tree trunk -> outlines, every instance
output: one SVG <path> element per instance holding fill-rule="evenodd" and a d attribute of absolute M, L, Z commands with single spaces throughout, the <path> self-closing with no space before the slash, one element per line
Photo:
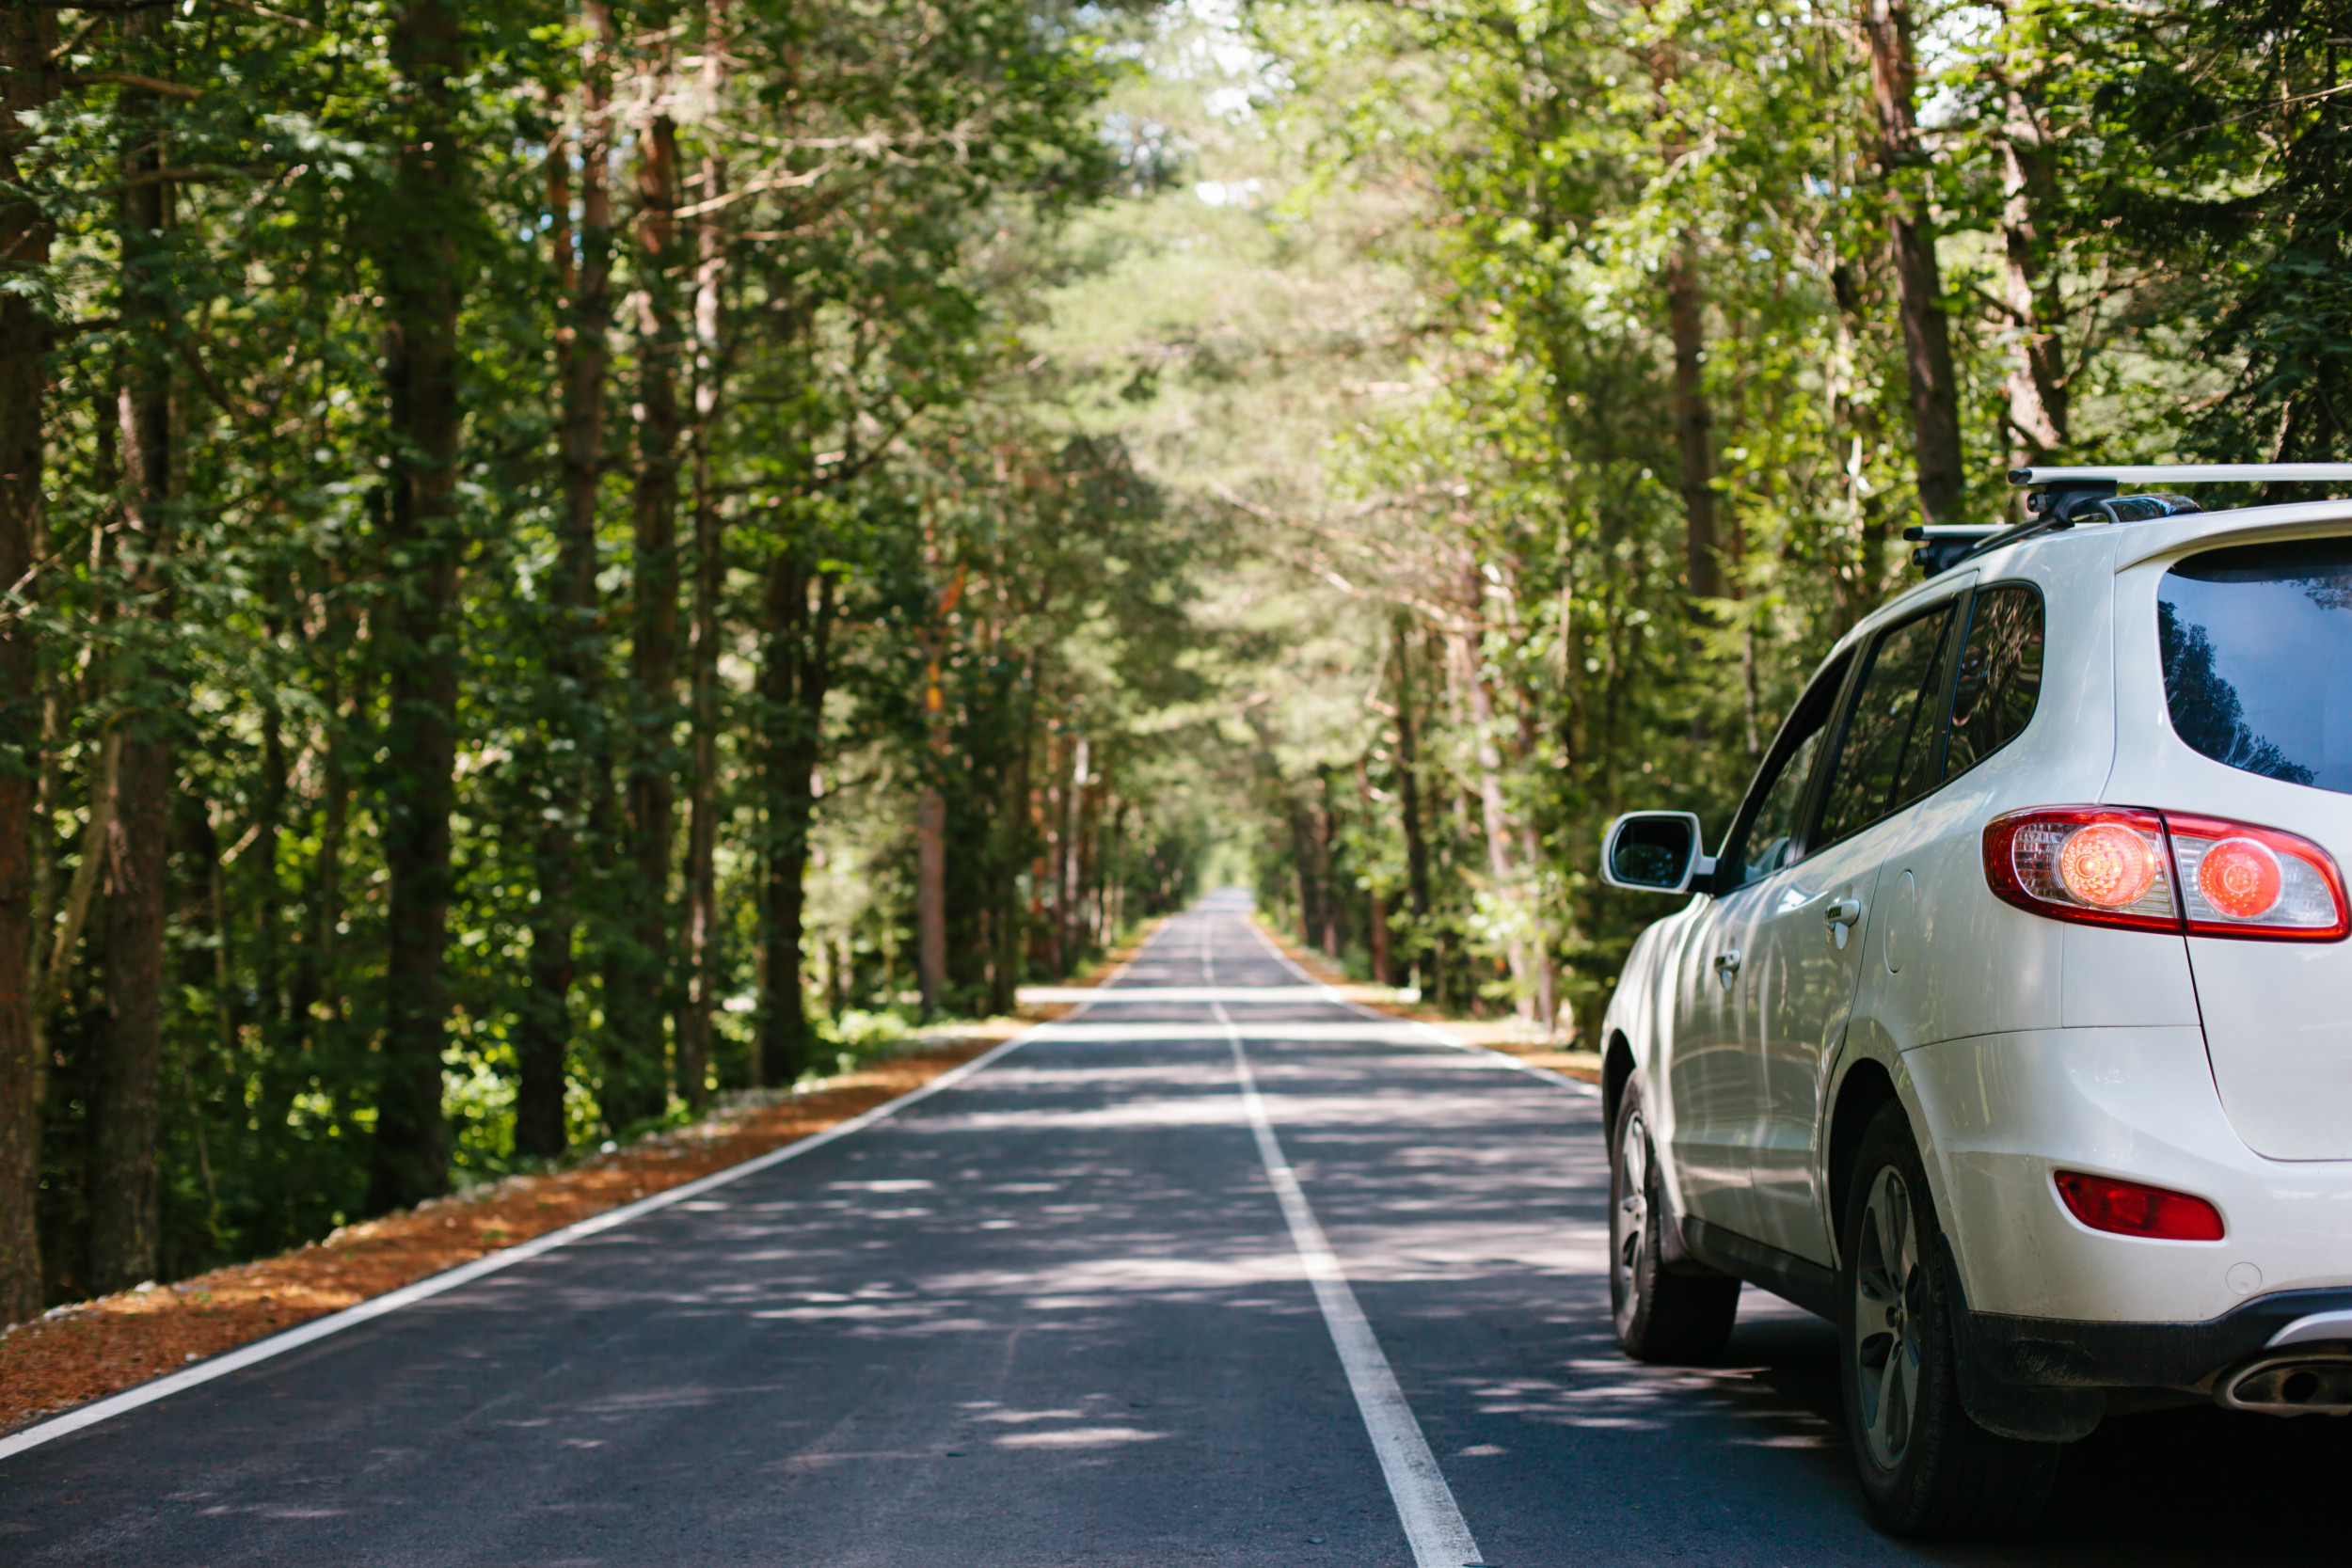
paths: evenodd
<path fill-rule="evenodd" d="M 12 611 L 0 624 L 0 1325 L 28 1322 L 43 1309 L 43 1283 L 36 1221 L 41 1132 L 40 1061 L 29 957 L 35 935 L 30 857 L 35 785 L 42 747 L 34 639 L 25 618 Z M 28 602 L 42 499 L 46 329 L 31 293 L 0 290 L 0 590 Z M 36 203 L 12 197 L 26 187 L 19 156 L 28 139 L 18 117 L 43 109 L 54 96 L 55 11 L 19 5 L 0 10 L 0 277 L 39 277 L 49 264 L 52 227 Z"/>
<path fill-rule="evenodd" d="M 610 73 L 613 37 L 610 9 L 593 1 L 582 8 L 591 31 L 585 52 L 577 147 L 580 160 L 579 223 L 573 230 L 569 148 L 558 137 L 548 158 L 548 204 L 558 309 L 560 533 L 548 609 L 553 641 L 548 660 L 557 685 L 550 750 L 542 759 L 548 799 L 533 837 L 533 869 L 539 896 L 530 911 L 529 988 L 516 1021 L 516 1153 L 540 1158 L 559 1158 L 569 1143 L 564 1108 L 579 916 L 580 834 L 594 816 L 605 784 L 605 744 L 598 705 L 604 687 L 598 595 L 597 493 L 602 471 L 604 408 L 610 355 L 612 213 L 607 173 L 611 131 Z"/>
<path fill-rule="evenodd" d="M 1864 0 L 1863 32 L 1869 55 L 1879 135 L 1878 166 L 1887 187 L 1891 260 L 1898 286 L 1899 312 L 1904 341 L 1919 496 L 1924 520 L 1932 526 L 1961 522 L 1963 483 L 1957 386 L 1931 211 L 1928 161 L 1919 145 L 1915 109 L 1915 67 L 1909 0 Z"/>
<path fill-rule="evenodd" d="M 1298 906 L 1297 928 L 1301 946 L 1311 943 L 1318 918 L 1316 889 L 1312 868 L 1313 855 L 1312 835 L 1304 808 L 1295 800 L 1288 803 L 1293 843 L 1294 879 Z"/>
<path fill-rule="evenodd" d="M 1524 889 L 1514 851 L 1513 823 L 1502 792 L 1501 753 L 1493 736 L 1494 709 L 1470 634 L 1454 634 L 1448 639 L 1451 662 L 1465 701 L 1475 739 L 1475 757 L 1489 871 L 1497 895 L 1526 916 Z M 1532 969 L 1524 936 L 1516 934 L 1505 940 L 1505 958 L 1522 1016 L 1532 1013 Z"/>
<path fill-rule="evenodd" d="M 1045 781 L 1042 803 L 1046 831 L 1046 881 L 1051 893 L 1050 902 L 1038 912 L 1047 921 L 1047 964 L 1056 979 L 1067 974 L 1061 903 L 1068 854 L 1064 802 L 1067 788 L 1062 762 L 1065 753 L 1058 725 L 1048 729 L 1045 738 Z"/>
<path fill-rule="evenodd" d="M 624 879 L 625 935 L 607 972 L 606 1006 L 618 1075 L 627 1085 L 624 1121 L 661 1115 L 668 1098 L 661 1022 L 668 994 L 669 890 L 675 808 L 676 638 L 679 586 L 675 519 L 681 425 L 675 381 L 682 345 L 675 303 L 677 177 L 675 125 L 660 115 L 640 133 L 638 170 L 638 461 L 634 483 L 630 721 L 627 741 L 629 877 Z M 666 55 L 656 69 L 657 97 L 666 83 Z M 608 1115 L 616 1100 L 608 1076 Z"/>
<path fill-rule="evenodd" d="M 265 1052 L 273 1060 L 286 1060 L 300 1025 L 286 1009 L 285 969 L 282 953 L 284 900 L 278 873 L 278 862 L 291 797 L 290 766 L 282 710 L 274 683 L 259 693 L 262 778 L 255 807 L 254 839 L 244 859 L 252 867 L 254 947 L 252 964 Z M 282 644 L 286 628 L 283 617 L 274 617 L 268 631 L 270 644 Z"/>
<path fill-rule="evenodd" d="M 1725 591 L 1713 479 L 1712 420 L 1704 384 L 1705 338 L 1702 296 L 1698 277 L 1695 241 L 1685 236 L 1666 277 L 1668 315 L 1675 359 L 1675 411 L 1681 494 L 1686 513 L 1686 580 L 1692 599 L 1722 598 Z"/>
<path fill-rule="evenodd" d="M 947 621 L 961 599 L 965 573 L 959 566 L 950 583 L 939 594 L 929 653 L 923 705 L 929 765 L 936 771 L 924 784 L 917 804 L 917 897 L 918 980 L 924 1020 L 933 1018 L 944 999 L 947 977 L 946 872 L 946 802 L 936 782 L 949 765 L 950 752 L 941 673 L 942 647 Z"/>
<path fill-rule="evenodd" d="M 1314 841 L 1316 880 L 1321 894 L 1319 916 L 1320 944 L 1326 958 L 1337 962 L 1342 951 L 1341 915 L 1343 907 L 1334 871 L 1334 822 L 1329 804 L 1329 783 L 1327 773 L 1318 772 L 1316 798 L 1311 806 Z"/>
<path fill-rule="evenodd" d="M 765 964 L 760 1074 L 768 1084 L 787 1087 L 809 1066 L 812 1041 L 803 991 L 804 879 L 813 811 L 812 778 L 821 755 L 823 709 L 831 677 L 830 641 L 834 611 L 835 578 L 817 569 L 798 551 L 787 550 L 771 565 L 766 610 L 770 636 L 762 673 L 764 775 L 768 822 Z"/>
<path fill-rule="evenodd" d="M 1072 767 L 1062 793 L 1061 841 L 1064 847 L 1058 889 L 1057 917 L 1064 970 L 1074 967 L 1084 956 L 1078 904 L 1084 882 L 1087 791 L 1089 781 L 1089 738 L 1082 733 L 1074 737 L 1071 748 Z"/>
<path fill-rule="evenodd" d="M 347 615 L 339 595 L 330 599 L 326 611 L 329 632 L 322 695 L 326 715 L 320 738 L 319 845 L 306 895 L 308 927 L 291 988 L 290 1011 L 300 1023 L 303 1048 L 314 1052 L 326 1043 L 326 1023 L 342 1020 L 344 1000 L 336 982 L 337 938 L 342 913 L 341 868 L 352 790 L 349 753 L 366 708 L 364 683 L 355 682 L 355 695 L 346 701 L 335 657 L 349 650 L 347 639 L 334 634 Z"/>
<path fill-rule="evenodd" d="M 1699 274 L 1697 235 L 1688 229 L 1677 237 L 1675 253 L 1662 277 L 1674 360 L 1674 405 L 1678 461 L 1678 486 L 1685 509 L 1686 589 L 1692 599 L 1721 598 L 1724 591 L 1716 497 L 1713 488 L 1712 418 L 1704 385 L 1706 345 L 1703 293 Z M 1660 159 L 1669 178 L 1684 163 L 1689 153 L 1688 134 L 1671 91 L 1679 74 L 1679 44 L 1670 36 L 1660 39 L 1648 60 L 1653 90 L 1653 113 L 1661 128 Z"/>
<path fill-rule="evenodd" d="M 694 416 L 691 435 L 695 576 L 690 688 L 689 819 L 685 888 L 688 903 L 687 995 L 676 1024 L 678 1088 L 690 1108 L 700 1112 L 707 1103 L 718 958 L 715 851 L 717 839 L 720 702 L 718 665 L 725 574 L 723 519 L 714 487 L 710 449 L 721 397 L 723 286 L 725 257 L 723 220 L 715 205 L 708 205 L 697 223 L 697 265 L 694 310 Z M 705 45 L 705 85 L 713 103 L 724 88 L 726 36 L 723 0 L 712 0 Z M 707 152 L 702 161 L 701 203 L 715 204 L 724 190 L 726 172 L 723 160 Z"/>
<path fill-rule="evenodd" d="M 458 321 L 465 268 L 456 236 L 469 225 L 458 103 L 465 65 L 460 18 L 448 0 L 408 0 L 393 23 L 390 55 L 397 79 L 391 102 L 403 110 L 377 243 L 386 330 L 383 361 L 389 438 L 384 558 L 395 565 L 383 620 L 389 708 L 382 738 L 382 838 L 389 885 L 382 1069 L 367 1202 L 372 1212 L 407 1206 L 447 1191 L 449 1138 L 442 1110 L 446 922 L 452 889 L 451 835 L 459 668 L 455 610 L 464 540 L 454 488 L 460 434 Z"/>
<path fill-rule="evenodd" d="M 1397 774 L 1400 821 L 1406 849 L 1407 891 L 1411 911 L 1408 947 L 1417 964 L 1425 958 L 1432 966 L 1428 981 L 1433 997 L 1438 993 L 1436 934 L 1432 927 L 1430 860 L 1422 799 L 1415 692 L 1411 671 L 1411 649 L 1405 617 L 1400 614 L 1392 621 L 1396 689 Z"/>
<path fill-rule="evenodd" d="M 1036 713 L 1028 696 L 1036 664 L 1033 653 L 1025 660 L 1020 698 L 1019 739 L 1001 802 L 1004 840 L 1002 846 L 994 930 L 995 955 L 989 1005 L 992 1015 L 1010 1014 L 1017 1001 L 1017 989 L 1023 973 L 1025 923 L 1019 890 L 1019 870 L 1029 860 L 1034 842 L 1030 798 Z"/>
<path fill-rule="evenodd" d="M 1393 985 L 1390 937 L 1384 893 L 1376 886 L 1367 885 L 1367 921 L 1374 982 L 1381 986 Z M 1366 759 L 1359 756 L 1355 763 L 1355 774 L 1359 802 L 1368 822 L 1374 819 L 1375 805 Z"/>
<path fill-rule="evenodd" d="M 2016 441 L 2011 463 L 2021 467 L 2044 462 L 2068 441 L 2068 374 L 2060 334 L 2058 269 L 2052 265 L 2039 216 L 2054 204 L 2056 181 L 2047 135 L 2025 92 L 2012 87 L 2008 95 L 2007 115 L 2000 140 L 2004 205 L 2001 224 L 2005 267 L 2005 301 L 2014 340 L 2007 386 L 2010 423 Z"/>
<path fill-rule="evenodd" d="M 925 783 L 916 804 L 918 977 L 923 1019 L 929 1021 L 937 1013 L 945 994 L 946 977 L 946 801 L 936 784 Z"/>
<path fill-rule="evenodd" d="M 122 263 L 120 307 L 126 347 L 119 409 L 125 467 L 120 566 L 125 624 L 149 627 L 144 649 L 135 629 L 106 851 L 105 1023 L 92 1078 L 90 1192 L 92 1285 L 99 1292 L 119 1290 L 155 1276 L 160 1244 L 159 1180 L 156 1168 L 172 759 L 169 728 L 177 710 L 160 644 L 171 613 L 172 482 L 169 258 L 167 238 L 170 202 L 161 98 L 150 91 L 126 87 L 118 103 L 128 146 L 119 219 Z M 167 19 L 151 10 L 134 13 L 122 24 L 128 55 L 151 74 L 167 72 Z"/>

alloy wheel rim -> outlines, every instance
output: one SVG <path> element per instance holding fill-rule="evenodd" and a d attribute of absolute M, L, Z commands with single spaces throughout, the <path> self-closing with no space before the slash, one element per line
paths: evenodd
<path fill-rule="evenodd" d="M 1883 1168 L 1873 1183 L 1862 1220 L 1852 1307 L 1853 1342 L 1862 1420 L 1872 1457 L 1883 1468 L 1895 1469 L 1906 1455 L 1915 1415 L 1920 1371 L 1918 1319 L 1925 1280 L 1919 1262 L 1916 1225 L 1911 1196 L 1897 1170 Z"/>
<path fill-rule="evenodd" d="M 1638 1276 L 1638 1259 L 1646 1235 L 1648 1217 L 1648 1171 L 1646 1130 L 1640 1114 L 1628 1116 L 1620 1139 L 1619 1163 L 1621 1176 L 1612 1252 L 1613 1270 L 1622 1282 L 1621 1300 L 1629 1300 Z"/>

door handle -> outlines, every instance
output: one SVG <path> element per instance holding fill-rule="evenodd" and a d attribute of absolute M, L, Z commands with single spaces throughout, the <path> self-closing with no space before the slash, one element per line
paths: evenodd
<path fill-rule="evenodd" d="M 1863 905 L 1858 898 L 1841 898 L 1829 901 L 1824 907 L 1824 919 L 1829 926 L 1849 927 L 1858 923 L 1863 914 Z"/>
<path fill-rule="evenodd" d="M 1714 956 L 1712 964 L 1719 979 L 1726 989 L 1734 982 L 1742 961 L 1742 956 L 1740 949 L 1727 949 Z"/>

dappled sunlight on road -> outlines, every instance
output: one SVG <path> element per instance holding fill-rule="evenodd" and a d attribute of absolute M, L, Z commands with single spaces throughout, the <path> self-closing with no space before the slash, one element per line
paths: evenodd
<path fill-rule="evenodd" d="M 358 1544 L 462 1527 L 464 1548 L 403 1560 L 648 1561 L 607 1546 L 693 1525 L 663 1562 L 772 1559 L 777 1542 L 847 1542 L 790 1560 L 912 1568 L 1327 1563 L 1370 1568 L 1403 1562 L 1396 1512 L 1255 1146 L 1225 1033 L 1199 1006 L 1161 1020 L 1108 1009 L 1056 1028 L 957 1089 L 808 1156 L 421 1304 L 342 1342 L 352 1370 L 308 1374 L 297 1356 L 199 1405 L 204 1441 L 179 1453 L 168 1510 L 220 1522 L 221 1560 L 361 1560 Z M 1488 1560 L 1514 1568 L 1570 1562 L 2096 1564 L 2342 1560 L 2331 1483 L 2352 1453 L 2342 1424 L 2237 1421 L 2208 1409 L 2114 1422 L 2067 1459 L 2079 1497 L 2031 1544 L 1921 1551 L 1866 1525 L 1845 1453 L 1831 1327 L 1753 1290 L 1724 1356 L 1709 1367 L 1643 1367 L 1615 1351 L 1605 1280 L 1607 1174 L 1593 1097 L 1320 1000 L 1271 1009 L 1229 1006 L 1280 1144 Z M 1216 933 L 1217 984 L 1271 986 L 1288 972 L 1235 923 Z M 104 1539 L 109 1560 L 151 1560 L 145 1515 L 126 1514 Z M 1169 960 L 1154 979 L 1200 979 L 1204 966 Z M 2184 1521 L 2170 1500 L 2229 1496 Z"/>

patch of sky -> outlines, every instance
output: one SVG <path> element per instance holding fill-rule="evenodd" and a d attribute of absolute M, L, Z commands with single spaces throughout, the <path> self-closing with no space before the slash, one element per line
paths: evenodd
<path fill-rule="evenodd" d="M 1968 109 L 1962 93 L 1974 83 L 1960 80 L 1959 67 L 1985 59 L 1994 53 L 1994 43 L 2007 18 L 2003 7 L 1984 4 L 1962 4 L 1933 15 L 1918 32 L 1916 43 L 1918 76 L 1922 87 L 1917 115 L 1922 128 L 1940 129 L 1957 124 L 1967 118 Z"/>
<path fill-rule="evenodd" d="M 1259 105 L 1271 101 L 1293 86 L 1277 58 L 1252 45 L 1243 29 L 1239 0 L 1182 0 L 1160 12 L 1159 39 L 1150 69 L 1170 80 L 1216 82 L 1202 92 L 1204 112 L 1236 124 L 1252 117 Z"/>

